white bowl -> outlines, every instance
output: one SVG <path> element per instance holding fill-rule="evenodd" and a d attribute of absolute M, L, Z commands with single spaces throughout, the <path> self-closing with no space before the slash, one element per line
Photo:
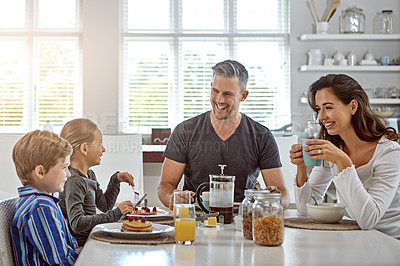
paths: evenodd
<path fill-rule="evenodd" d="M 394 113 L 396 109 L 395 107 L 389 106 L 376 106 L 373 110 L 376 114 L 385 118 L 387 118 L 391 117 Z"/>
<path fill-rule="evenodd" d="M 317 222 L 324 223 L 336 223 L 340 222 L 344 214 L 345 208 L 345 206 L 339 203 L 321 203 L 318 205 L 307 203 L 307 210 L 309 215 L 311 219 Z"/>

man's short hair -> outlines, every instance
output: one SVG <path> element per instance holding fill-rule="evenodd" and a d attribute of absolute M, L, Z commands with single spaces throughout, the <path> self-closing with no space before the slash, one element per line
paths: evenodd
<path fill-rule="evenodd" d="M 49 171 L 51 167 L 55 166 L 60 159 L 72 154 L 72 147 L 68 142 L 54 133 L 44 130 L 35 130 L 24 135 L 15 145 L 13 149 L 12 156 L 16 169 L 17 174 L 23 186 L 28 185 L 32 183 L 32 171 L 39 165 L 43 165 L 45 173 Z"/>
<path fill-rule="evenodd" d="M 226 60 L 216 64 L 213 68 L 212 66 L 213 74 L 213 80 L 216 75 L 226 77 L 238 77 L 240 86 L 241 88 L 241 92 L 242 92 L 247 89 L 248 76 L 248 72 L 244 66 L 238 62 L 234 60 Z"/>

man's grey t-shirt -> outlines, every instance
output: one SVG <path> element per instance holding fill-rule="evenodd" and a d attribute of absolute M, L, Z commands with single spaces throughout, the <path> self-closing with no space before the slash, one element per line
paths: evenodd
<path fill-rule="evenodd" d="M 244 197 L 244 190 L 250 186 L 246 186 L 248 177 L 251 174 L 258 176 L 260 170 L 281 167 L 279 153 L 276 142 L 268 128 L 262 125 L 243 114 L 240 124 L 234 133 L 225 141 L 221 140 L 212 126 L 210 118 L 210 111 L 202 114 L 185 121 L 178 125 L 174 130 L 168 142 L 164 155 L 165 157 L 178 162 L 186 164 L 184 172 L 184 190 L 196 191 L 196 189 L 202 182 L 209 182 L 209 174 L 220 174 L 221 170 L 218 164 L 225 164 L 224 175 L 235 175 L 235 194 L 234 198 L 235 202 L 241 202 Z"/>

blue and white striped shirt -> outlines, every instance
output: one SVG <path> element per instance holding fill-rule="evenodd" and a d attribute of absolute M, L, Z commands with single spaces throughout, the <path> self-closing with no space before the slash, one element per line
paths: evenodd
<path fill-rule="evenodd" d="M 59 199 L 45 193 L 31 186 L 25 186 L 18 188 L 20 200 L 11 227 L 16 265 L 73 265 L 78 257 L 78 244 L 69 231 L 67 224 L 58 205 Z"/>

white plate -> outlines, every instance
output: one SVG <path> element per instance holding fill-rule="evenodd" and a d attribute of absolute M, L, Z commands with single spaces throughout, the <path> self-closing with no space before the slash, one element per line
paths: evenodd
<path fill-rule="evenodd" d="M 200 226 L 210 228 L 218 228 L 223 226 L 223 224 L 219 223 L 216 224 L 218 225 L 211 225 L 205 224 L 204 222 L 200 224 Z"/>
<path fill-rule="evenodd" d="M 106 232 L 115 237 L 121 238 L 136 239 L 143 239 L 156 237 L 164 233 L 172 232 L 174 231 L 174 227 L 166 225 L 156 224 L 152 224 L 153 228 L 152 232 L 125 232 L 121 231 L 122 223 L 117 222 L 115 223 L 106 223 L 95 226 L 95 228 L 104 232 Z"/>
<path fill-rule="evenodd" d="M 377 61 L 375 60 L 363 60 L 359 62 L 359 65 L 377 65 Z"/>
<path fill-rule="evenodd" d="M 155 220 L 164 218 L 169 217 L 173 217 L 173 213 L 171 211 L 167 211 L 163 209 L 157 207 L 157 214 L 153 215 L 144 215 L 128 214 L 127 217 L 131 216 L 134 217 L 140 217 L 138 218 L 146 217 L 148 221 L 149 220 Z M 152 208 L 154 207 L 149 207 L 150 210 L 154 209 Z M 141 209 L 141 207 L 138 208 Z"/>

